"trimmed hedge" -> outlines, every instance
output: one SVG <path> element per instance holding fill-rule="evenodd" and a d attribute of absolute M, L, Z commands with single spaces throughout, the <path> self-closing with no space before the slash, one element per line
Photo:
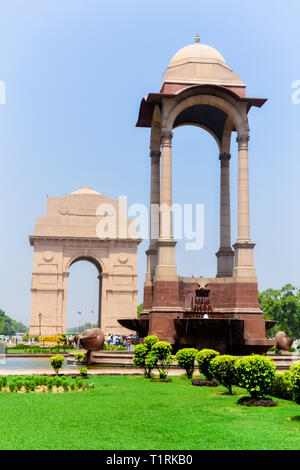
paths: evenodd
<path fill-rule="evenodd" d="M 163 341 L 159 341 L 155 335 L 150 335 L 144 338 L 144 343 L 139 344 L 134 347 L 134 355 L 133 360 L 134 364 L 142 369 L 144 373 L 145 378 L 151 378 L 151 373 L 153 369 L 157 367 L 159 374 L 161 378 L 166 378 L 168 372 L 168 368 L 173 361 L 172 352 L 172 347 L 170 343 Z"/>
<path fill-rule="evenodd" d="M 50 360 L 51 366 L 54 370 L 57 375 L 60 368 L 61 368 L 64 363 L 64 359 L 65 359 L 63 355 L 53 355 L 55 356 L 51 356 Z"/>
<path fill-rule="evenodd" d="M 266 394 L 270 394 L 272 391 L 272 385 L 274 380 L 276 367 L 273 361 L 267 357 L 253 354 L 255 355 L 243 357 L 236 361 L 236 368 L 238 383 L 241 387 L 247 390 L 253 398 L 263 398 Z"/>
<path fill-rule="evenodd" d="M 232 394 L 232 387 L 237 381 L 237 377 L 235 365 L 237 358 L 233 356 L 229 355 L 219 355 L 214 358 L 210 363 L 210 370 L 213 377 L 221 384 L 227 388 L 229 393 Z"/>
<path fill-rule="evenodd" d="M 159 340 L 158 337 L 154 335 L 150 335 L 144 338 L 144 343 L 149 351 L 151 350 L 154 345 L 155 344 L 160 341 Z"/>
<path fill-rule="evenodd" d="M 147 361 L 147 357 L 149 353 L 149 350 L 146 344 L 140 344 L 134 345 L 134 354 L 133 361 L 134 365 L 142 369 L 144 373 L 145 378 L 151 378 L 151 374 L 152 370 L 155 366 L 155 365 L 154 361 Z"/>
<path fill-rule="evenodd" d="M 213 359 L 218 356 L 219 356 L 219 352 L 211 349 L 203 349 L 198 352 L 198 353 L 196 357 L 196 361 L 198 362 L 199 373 L 203 373 L 207 380 L 212 380 L 213 378 L 212 374 L 210 370 L 210 364 Z"/>
<path fill-rule="evenodd" d="M 163 379 L 167 377 L 169 367 L 173 363 L 174 359 L 172 355 L 172 346 L 169 342 L 163 341 L 157 341 L 152 347 L 150 354 L 151 355 L 156 358 L 156 366 L 159 372 L 159 376 Z"/>
<path fill-rule="evenodd" d="M 198 353 L 197 349 L 193 348 L 183 348 L 178 351 L 176 355 L 176 359 L 178 363 L 179 366 L 183 369 L 185 369 L 187 377 L 190 379 L 193 377 L 194 368 L 195 364 L 195 360 Z"/>
<path fill-rule="evenodd" d="M 271 395 L 278 398 L 289 400 L 293 400 L 293 395 L 291 379 L 291 374 L 290 369 L 282 374 L 280 374 L 276 373 L 273 380 L 272 385 L 272 389 L 270 393 L 270 395 Z"/>
<path fill-rule="evenodd" d="M 60 345 L 45 347 L 39 345 L 18 343 L 17 345 L 11 346 L 6 346 L 6 353 L 8 354 L 19 353 L 24 351 L 24 353 L 56 353 L 63 352 L 66 350 L 70 350 L 75 349 L 75 345 L 66 345 L 62 346 Z"/>
<path fill-rule="evenodd" d="M 296 402 L 296 403 L 300 404 L 300 361 L 296 361 L 290 368 L 290 375 L 291 385 L 293 397 Z"/>
<path fill-rule="evenodd" d="M 74 380 L 68 380 L 66 376 L 57 376 L 53 377 L 47 376 L 17 376 L 9 377 L 9 379 L 5 376 L 0 376 L 0 392 L 33 392 L 37 389 L 37 391 L 43 392 L 52 391 L 54 386 L 58 390 L 62 388 L 65 392 L 94 388 L 94 383 L 90 384 L 87 382 L 84 383 L 82 379 L 78 377 Z"/>

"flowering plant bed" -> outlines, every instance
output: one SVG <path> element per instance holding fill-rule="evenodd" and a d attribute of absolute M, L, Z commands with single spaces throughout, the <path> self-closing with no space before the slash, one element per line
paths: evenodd
<path fill-rule="evenodd" d="M 94 387 L 94 383 L 83 383 L 80 376 L 73 380 L 69 380 L 64 376 L 57 376 L 53 377 L 47 376 L 20 376 L 12 377 L 0 376 L 0 392 L 9 393 L 19 393 L 42 392 L 60 393 L 65 392 L 87 390 Z"/>

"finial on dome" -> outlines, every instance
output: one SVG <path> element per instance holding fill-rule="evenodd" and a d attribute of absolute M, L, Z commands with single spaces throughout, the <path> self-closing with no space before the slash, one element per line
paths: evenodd
<path fill-rule="evenodd" d="M 198 33 L 195 38 L 195 43 L 200 43 L 200 37 Z"/>

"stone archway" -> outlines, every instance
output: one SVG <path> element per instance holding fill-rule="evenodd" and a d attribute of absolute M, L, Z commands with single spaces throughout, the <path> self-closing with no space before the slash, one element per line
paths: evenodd
<path fill-rule="evenodd" d="M 96 322 L 99 328 L 102 328 L 101 308 L 102 306 L 102 278 L 103 272 L 100 260 L 98 259 L 94 256 L 78 256 L 74 259 L 72 259 L 69 265 L 68 270 L 72 266 L 78 262 L 83 261 L 85 261 L 93 265 L 97 270 L 98 276 L 97 274 L 98 282 L 98 298 L 97 317 L 96 315 L 97 320 Z M 66 308 L 67 310 L 67 305 Z"/>
<path fill-rule="evenodd" d="M 119 201 L 110 199 L 88 188 L 83 188 L 61 198 L 47 197 L 47 209 L 46 216 L 38 217 L 34 235 L 30 237 L 30 243 L 34 248 L 34 262 L 31 291 L 32 295 L 30 328 L 29 334 L 34 336 L 43 335 L 53 335 L 66 331 L 66 315 L 69 269 L 71 265 L 80 260 L 86 260 L 92 262 L 97 268 L 99 272 L 99 286 L 101 293 L 99 300 L 100 324 L 103 330 L 108 333 L 128 333 L 118 324 L 117 319 L 130 317 L 135 318 L 137 305 L 137 268 L 136 264 L 137 246 L 141 240 L 132 238 L 119 238 Z M 97 213 L 97 209 L 102 203 L 115 209 L 117 228 L 115 238 L 97 238 L 97 225 L 102 218 Z"/>

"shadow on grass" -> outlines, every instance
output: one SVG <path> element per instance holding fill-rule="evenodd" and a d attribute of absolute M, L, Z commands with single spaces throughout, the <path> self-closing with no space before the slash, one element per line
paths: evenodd
<path fill-rule="evenodd" d="M 239 392 L 234 392 L 230 393 L 227 391 L 215 391 L 217 392 L 213 392 L 213 395 L 230 396 L 243 396 L 243 394 Z"/>
<path fill-rule="evenodd" d="M 292 416 L 294 417 L 290 417 L 286 418 L 286 420 L 291 421 L 300 421 L 300 416 Z"/>

